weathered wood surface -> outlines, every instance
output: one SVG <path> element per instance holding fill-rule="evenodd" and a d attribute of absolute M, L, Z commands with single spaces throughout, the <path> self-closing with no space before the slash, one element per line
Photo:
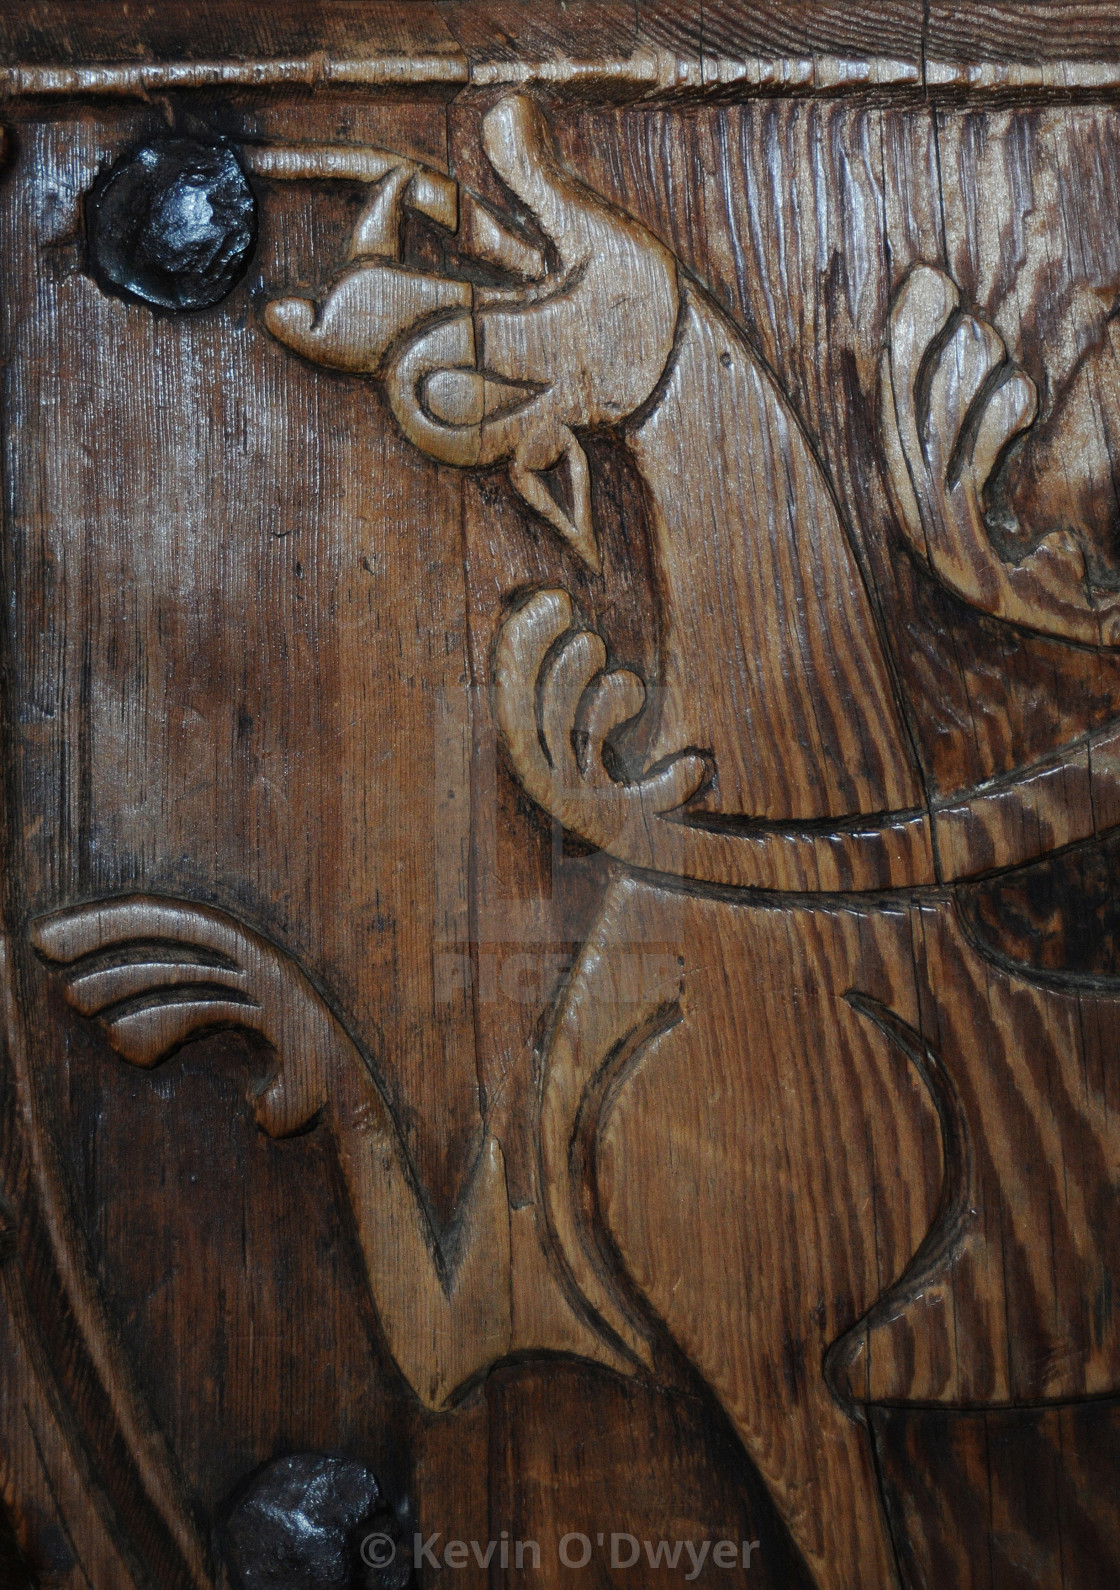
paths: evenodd
<path fill-rule="evenodd" d="M 1120 45 L 1109 0 L 963 4 L 952 1 L 848 4 L 848 0 L 779 0 L 762 7 L 745 0 L 439 0 L 283 0 L 240 13 L 222 0 L 197 0 L 175 11 L 151 2 L 120 7 L 31 0 L 6 6 L 0 20 L 3 63 L 10 89 L 33 94 L 115 93 L 174 86 L 182 88 L 276 82 L 325 86 L 423 84 L 456 93 L 463 85 L 534 81 L 614 99 L 876 89 L 998 93 L 1008 89 L 1105 92 L 1120 83 Z"/>
<path fill-rule="evenodd" d="M 0 190 L 0 427 L 3 437 L 4 1072 L 0 1126 L 0 1583 L 77 1590 L 430 1583 L 736 1583 L 808 1590 L 1110 1586 L 1120 1572 L 1118 1019 L 1120 268 L 1120 13 L 1114 5 L 491 3 L 67 6 L 0 5 L 7 167 Z M 389 1566 L 361 1553 L 386 1528 L 402 1548 Z"/>

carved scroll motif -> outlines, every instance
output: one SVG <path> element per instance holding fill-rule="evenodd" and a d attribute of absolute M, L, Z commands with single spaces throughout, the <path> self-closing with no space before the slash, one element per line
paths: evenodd
<path fill-rule="evenodd" d="M 1006 449 L 1036 420 L 1038 401 L 1035 383 L 1009 360 L 1003 340 L 992 326 L 961 308 L 959 291 L 943 270 L 920 265 L 911 272 L 895 297 L 882 364 L 882 436 L 899 518 L 916 550 L 951 590 L 987 613 L 1041 632 L 1092 645 L 1120 646 L 1120 596 L 1092 582 L 1081 545 L 1069 529 L 1059 527 L 1032 539 L 1013 516 L 1002 515 L 989 490 Z M 1020 540 L 1018 561 L 999 555 L 992 531 Z"/>

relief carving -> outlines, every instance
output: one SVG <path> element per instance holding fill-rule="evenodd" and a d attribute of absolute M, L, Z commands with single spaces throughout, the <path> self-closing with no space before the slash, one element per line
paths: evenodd
<path fill-rule="evenodd" d="M 1038 801 L 1038 765 L 940 802 L 929 797 L 872 591 L 820 457 L 775 374 L 731 317 L 649 229 L 589 189 L 563 163 L 539 106 L 520 94 L 500 100 L 482 121 L 483 152 L 511 199 L 508 218 L 420 162 L 367 146 L 245 144 L 240 156 L 266 196 L 271 182 L 345 180 L 370 188 L 341 269 L 318 298 L 272 296 L 262 311 L 268 333 L 305 360 L 381 384 L 400 432 L 442 466 L 505 470 L 512 491 L 593 576 L 603 571 L 586 441 L 606 432 L 627 452 L 645 491 L 660 613 L 657 677 L 620 666 L 567 589 L 503 590 L 493 612 L 491 709 L 510 769 L 539 809 L 618 863 L 547 1026 L 534 1131 L 541 1173 L 531 1217 L 508 1196 L 503 1101 L 494 1103 L 453 1224 L 437 1229 L 372 1054 L 331 993 L 271 940 L 217 908 L 141 894 L 69 908 L 31 924 L 35 951 L 63 976 L 67 1000 L 132 1064 L 152 1067 L 196 1034 L 228 1026 L 253 1031 L 276 1052 L 276 1068 L 251 1108 L 266 1133 L 330 1132 L 353 1211 L 370 1286 L 394 1361 L 425 1406 L 442 1410 L 509 1354 L 578 1353 L 630 1375 L 669 1376 L 675 1353 L 710 1387 L 761 1473 L 819 1590 L 887 1590 L 897 1573 L 866 1420 L 870 1404 L 997 1405 L 1095 1396 L 1119 1389 L 1120 1330 L 1102 1308 L 1120 1230 L 1086 1218 L 1091 1176 L 1064 1164 L 1072 1140 L 1099 1166 L 1118 1163 L 1117 1114 L 1077 1084 L 1120 1023 L 1115 980 L 1093 983 L 1090 1032 L 1072 988 L 996 961 L 958 906 L 955 883 L 1092 836 L 1102 810 L 1054 830 L 1017 819 Z M 1072 531 L 1021 529 L 1003 484 L 1009 452 L 1036 420 L 1037 388 L 942 268 L 915 261 L 894 294 L 880 362 L 880 443 L 902 535 L 926 575 L 993 620 L 1100 650 L 1120 644 L 1120 598 L 1099 580 Z M 1066 789 L 1082 765 L 1104 801 L 1120 778 L 1109 727 L 1056 751 L 1044 771 Z M 440 272 L 405 259 L 402 220 L 411 211 L 438 225 L 482 271 Z M 627 1002 L 618 997 L 621 958 L 646 940 L 680 946 L 676 969 Z M 1015 1160 L 1027 1140 L 1046 1174 L 1032 1182 Z M 1012 1263 L 999 1241 L 1009 1230 L 1021 1238 Z"/>
<path fill-rule="evenodd" d="M 399 166 L 381 179 L 351 241 L 351 263 L 316 307 L 300 299 L 273 300 L 264 322 L 275 336 L 314 361 L 382 378 L 395 416 L 408 440 L 441 462 L 460 467 L 507 464 L 511 484 L 593 570 L 599 568 L 587 460 L 574 431 L 618 424 L 647 401 L 662 373 L 673 344 L 677 307 L 674 261 L 668 251 L 635 222 L 611 212 L 559 166 L 542 114 L 530 100 L 516 97 L 501 102 L 483 121 L 483 144 L 494 171 L 532 216 L 550 249 L 550 263 L 453 184 L 438 212 L 429 202 L 424 211 L 457 232 L 464 253 L 534 279 L 522 287 L 494 288 L 417 273 L 399 265 L 401 205 L 418 204 L 417 183 L 434 181 Z M 316 172 L 316 154 L 291 151 L 281 165 L 270 155 L 255 164 L 274 175 L 309 176 Z M 557 469 L 564 475 L 567 505 L 550 490 L 545 475 Z"/>
<path fill-rule="evenodd" d="M 456 1245 L 448 1252 L 429 1229 L 396 1128 L 369 1061 L 301 969 L 261 937 L 220 912 L 149 897 L 105 903 L 34 926 L 33 937 L 41 956 L 67 968 L 66 997 L 84 1016 L 100 1020 L 114 1049 L 135 1065 L 152 1066 L 197 1032 L 231 1025 L 261 1034 L 281 1062 L 269 1085 L 252 1102 L 257 1123 L 272 1136 L 288 1136 L 320 1121 L 336 1138 L 369 1275 L 393 1356 L 424 1403 L 439 1408 L 467 1380 L 510 1349 L 510 1244 L 501 1147 L 488 1136 L 462 1207 Z"/>
<path fill-rule="evenodd" d="M 882 366 L 882 436 L 899 518 L 915 550 L 946 585 L 971 605 L 1002 619 L 1083 644 L 1105 646 L 1120 645 L 1120 597 L 1109 587 L 1094 583 L 1080 540 L 1065 526 L 1034 536 L 1009 508 L 998 503 L 990 489 L 1007 449 L 1037 418 L 1038 398 L 1034 381 L 1009 361 L 1004 341 L 992 326 L 961 308 L 959 291 L 945 272 L 930 266 L 917 266 L 896 294 Z M 1008 555 L 1001 555 L 996 538 L 1002 541 Z"/>

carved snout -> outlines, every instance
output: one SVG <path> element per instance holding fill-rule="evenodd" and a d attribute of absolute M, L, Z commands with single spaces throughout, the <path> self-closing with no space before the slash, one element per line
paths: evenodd
<path fill-rule="evenodd" d="M 450 179 L 383 151 L 321 147 L 256 152 L 254 169 L 274 178 L 344 176 L 371 185 L 371 196 L 351 243 L 351 262 L 315 305 L 304 298 L 281 298 L 266 307 L 265 325 L 278 340 L 310 359 L 345 371 L 384 378 L 392 409 L 405 435 L 432 458 L 459 467 L 508 463 L 512 486 L 593 570 L 600 567 L 591 511 L 590 475 L 578 433 L 622 422 L 650 399 L 671 355 L 679 307 L 674 256 L 639 222 L 616 210 L 566 170 L 540 108 L 523 95 L 500 100 L 483 121 L 483 146 L 495 173 L 531 215 L 550 246 L 550 258 L 501 224 L 480 202 Z M 496 264 L 518 281 L 497 289 L 408 268 L 401 261 L 401 207 L 416 209 L 455 235 L 460 254 Z M 554 493 L 549 475 L 557 468 L 566 476 L 566 491 Z"/>
<path fill-rule="evenodd" d="M 435 314 L 455 308 L 470 308 L 471 289 L 468 283 L 416 271 L 389 262 L 373 261 L 357 265 L 339 278 L 316 305 L 300 297 L 275 300 L 265 308 L 265 327 L 280 341 L 313 361 L 351 372 L 375 375 L 380 373 L 387 353 L 413 328 Z"/>

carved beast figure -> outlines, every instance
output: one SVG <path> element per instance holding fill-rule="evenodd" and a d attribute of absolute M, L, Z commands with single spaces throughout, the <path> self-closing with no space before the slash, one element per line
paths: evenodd
<path fill-rule="evenodd" d="M 432 1232 L 371 1062 L 312 985 L 262 938 L 215 911 L 147 899 L 112 902 L 37 924 L 40 953 L 69 969 L 70 997 L 130 1060 L 149 1065 L 204 1025 L 248 1024 L 275 1045 L 281 1069 L 255 1107 L 266 1130 L 289 1133 L 322 1113 L 336 1135 L 389 1344 L 417 1393 L 435 1407 L 508 1351 L 574 1347 L 631 1372 L 653 1370 L 666 1331 L 716 1393 L 768 1483 L 821 1590 L 886 1588 L 896 1572 L 860 1406 L 878 1400 L 1000 1402 L 1094 1393 L 1115 1383 L 1116 1329 L 1085 1347 L 1082 1303 L 1108 1287 L 1087 1221 L 1071 1221 L 1061 1277 L 1037 1232 L 1062 1222 L 1034 1182 L 998 1157 L 1007 1110 L 1025 1109 L 1044 1155 L 1069 1132 L 1093 1132 L 1116 1164 L 1116 1127 L 1078 1094 L 1071 995 L 992 970 L 959 926 L 948 885 L 970 869 L 937 843 L 948 817 L 926 803 L 863 576 L 820 463 L 774 376 L 730 319 L 646 229 L 589 190 L 562 165 L 540 109 L 517 95 L 496 104 L 482 123 L 485 154 L 540 235 L 508 227 L 449 178 L 382 150 L 256 149 L 245 158 L 269 180 L 349 175 L 372 189 L 345 266 L 317 303 L 280 297 L 264 311 L 270 332 L 305 358 L 383 382 L 397 423 L 418 448 L 454 467 L 507 465 L 512 486 L 593 571 L 600 565 L 581 433 L 609 427 L 629 451 L 646 489 L 661 610 L 660 678 L 615 669 L 563 590 L 537 591 L 505 618 L 494 650 L 493 711 L 517 776 L 540 806 L 621 863 L 553 1018 L 541 1094 L 539 1243 L 528 1283 L 512 1245 L 498 1127 L 488 1133 L 453 1244 Z M 987 479 L 1033 413 L 1032 389 L 989 327 L 964 313 L 945 273 L 919 266 L 896 299 L 881 370 L 884 450 L 904 532 L 933 576 L 991 615 L 1086 644 L 1120 641 L 1114 601 L 1088 584 L 1075 550 L 1059 535 L 1009 567 L 985 529 Z M 401 212 L 422 211 L 507 277 L 502 287 L 412 268 L 400 259 Z M 681 946 L 679 977 L 632 1003 L 616 995 L 624 947 L 651 939 Z M 556 1340 L 518 1337 L 518 1286 L 554 1289 Z M 603 752 L 613 732 L 643 711 L 652 718 L 644 765 L 624 771 Z M 985 1234 L 1029 1223 L 1020 1274 L 992 1261 Z M 942 981 L 976 992 L 962 1017 L 938 1009 Z M 1006 1083 L 1029 1049 L 1034 1103 Z M 841 1136 L 850 1119 L 867 1123 L 859 1142 Z M 673 1185 L 672 1197 L 644 1196 L 653 1181 Z"/>

